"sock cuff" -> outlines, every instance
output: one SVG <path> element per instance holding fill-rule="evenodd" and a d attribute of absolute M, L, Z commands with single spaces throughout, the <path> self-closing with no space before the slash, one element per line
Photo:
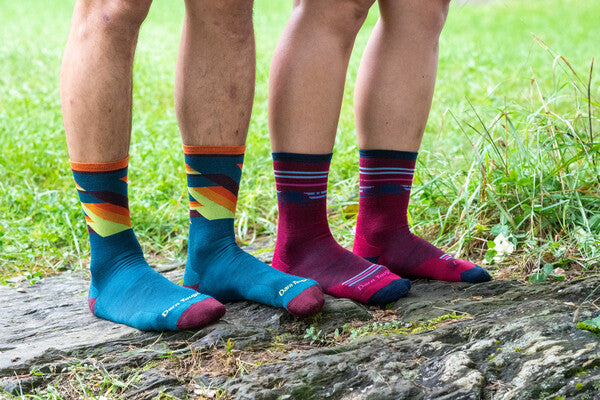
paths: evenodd
<path fill-rule="evenodd" d="M 127 157 L 121 160 L 110 162 L 76 162 L 71 160 L 70 163 L 72 170 L 79 172 L 107 172 L 119 170 L 123 169 L 128 167 L 129 157 L 128 155 Z"/>
<path fill-rule="evenodd" d="M 315 163 L 330 162 L 332 158 L 332 153 L 324 154 L 305 154 L 299 153 L 277 152 L 273 152 L 272 157 L 274 161 L 295 162 L 302 162 Z"/>
<path fill-rule="evenodd" d="M 186 155 L 244 155 L 246 147 L 245 145 L 235 146 L 215 146 L 193 145 L 183 145 L 183 150 Z"/>
<path fill-rule="evenodd" d="M 399 151 L 393 150 L 367 150 L 359 149 L 359 154 L 360 158 L 378 158 L 397 159 L 411 161 L 417 161 L 418 152 Z"/>

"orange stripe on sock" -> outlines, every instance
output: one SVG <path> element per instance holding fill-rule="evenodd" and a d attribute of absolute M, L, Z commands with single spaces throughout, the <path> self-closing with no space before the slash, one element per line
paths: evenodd
<path fill-rule="evenodd" d="M 244 154 L 246 146 L 245 145 L 239 146 L 201 146 L 187 145 L 183 145 L 184 153 L 192 155 L 210 154 L 229 155 L 240 155 Z"/>
<path fill-rule="evenodd" d="M 231 201 L 227 198 L 214 191 L 209 187 L 197 187 L 199 188 L 194 188 L 198 193 L 219 205 L 234 213 L 236 208 L 236 203 Z"/>
<path fill-rule="evenodd" d="M 216 186 L 218 187 L 206 187 L 209 189 L 227 199 L 232 203 L 235 205 L 237 201 L 237 196 L 225 188 L 221 186 Z"/>
<path fill-rule="evenodd" d="M 99 204 L 89 203 L 85 203 L 86 207 L 93 213 L 99 217 L 105 220 L 112 222 L 117 223 L 128 226 L 132 226 L 131 225 L 130 217 L 114 213 L 103 209 L 97 206 Z"/>
<path fill-rule="evenodd" d="M 128 216 L 129 216 L 129 211 L 127 208 L 109 203 L 95 203 L 95 207 L 96 206 L 106 211 L 121 215 Z"/>
<path fill-rule="evenodd" d="M 70 161 L 71 167 L 74 171 L 89 172 L 104 172 L 113 171 L 125 168 L 128 166 L 129 156 L 124 159 L 112 162 L 91 163 Z"/>
<path fill-rule="evenodd" d="M 185 165 L 186 171 L 187 174 L 194 175 L 200 175 L 202 174 L 191 167 L 186 163 Z"/>
<path fill-rule="evenodd" d="M 190 204 L 190 208 L 194 208 L 197 207 L 202 206 L 202 204 L 196 201 L 190 201 L 189 204 Z"/>

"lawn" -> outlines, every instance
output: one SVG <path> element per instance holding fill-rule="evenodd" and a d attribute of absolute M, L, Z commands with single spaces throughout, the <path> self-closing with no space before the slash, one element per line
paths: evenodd
<path fill-rule="evenodd" d="M 526 278 L 545 265 L 547 273 L 572 276 L 593 270 L 600 258 L 600 138 L 598 73 L 589 74 L 593 58 L 599 59 L 600 3 L 594 0 L 511 0 L 476 6 L 453 4 L 441 41 L 439 74 L 433 106 L 420 156 L 410 214 L 416 232 L 459 255 L 487 261 L 497 276 L 508 274 Z M 54 0 L 51 7 L 39 0 L 0 3 L 0 201 L 0 282 L 23 273 L 33 279 L 35 275 L 67 270 L 84 270 L 89 253 L 85 225 L 69 168 L 59 101 L 58 74 L 73 4 L 72 0 Z M 183 158 L 172 99 L 176 52 L 183 12 L 183 2 L 156 1 L 141 32 L 135 66 L 133 139 L 131 148 L 130 185 L 132 219 L 146 253 L 154 257 L 185 259 L 188 219 Z M 270 57 L 290 11 L 290 2 L 258 0 L 255 7 L 257 46 L 257 88 L 237 215 L 238 232 L 241 241 L 275 233 L 276 203 L 268 140 L 266 100 Z M 378 15 L 374 7 L 359 35 L 351 62 L 331 173 L 329 207 L 331 228 L 343 245 L 350 245 L 357 206 L 358 160 L 352 112 L 352 94 L 359 58 Z M 510 244 L 500 245 L 499 237 L 507 237 Z"/>

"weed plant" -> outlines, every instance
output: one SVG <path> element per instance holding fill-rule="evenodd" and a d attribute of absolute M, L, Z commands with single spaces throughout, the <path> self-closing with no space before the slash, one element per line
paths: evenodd
<path fill-rule="evenodd" d="M 600 105 L 592 95 L 593 59 L 586 75 L 578 74 L 568 60 L 554 52 L 538 40 L 539 44 L 553 59 L 554 86 L 544 89 L 533 74 L 530 81 L 530 97 L 527 104 L 506 101 L 483 110 L 471 106 L 470 118 L 458 117 L 449 111 L 450 115 L 470 143 L 472 157 L 467 168 L 440 174 L 422 163 L 413 201 L 413 219 L 431 221 L 425 214 L 432 205 L 439 211 L 437 220 L 427 229 L 434 229 L 438 236 L 452 238 L 456 252 L 460 254 L 470 253 L 473 249 L 485 251 L 491 242 L 486 240 L 500 234 L 512 239 L 520 248 L 521 264 L 536 268 L 547 263 L 562 267 L 574 263 L 583 269 L 598 265 L 600 258 L 600 139 L 598 118 Z M 492 250 L 486 258 L 489 262 L 496 252 Z"/>

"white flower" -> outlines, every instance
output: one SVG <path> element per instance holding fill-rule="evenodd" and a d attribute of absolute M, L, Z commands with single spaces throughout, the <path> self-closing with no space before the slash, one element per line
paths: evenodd
<path fill-rule="evenodd" d="M 494 240 L 495 245 L 493 250 L 496 250 L 496 255 L 494 258 L 494 262 L 500 262 L 504 257 L 513 253 L 516 249 L 516 245 L 507 237 L 501 232 Z"/>

